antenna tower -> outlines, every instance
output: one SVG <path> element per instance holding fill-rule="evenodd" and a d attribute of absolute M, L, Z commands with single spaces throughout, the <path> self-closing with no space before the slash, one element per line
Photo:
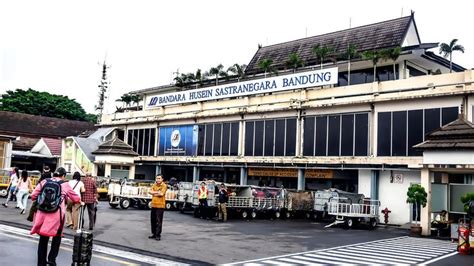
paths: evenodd
<path fill-rule="evenodd" d="M 103 112 L 104 106 L 104 102 L 107 97 L 106 94 L 109 84 L 108 80 L 107 79 L 107 69 L 111 67 L 107 65 L 105 59 L 102 65 L 102 76 L 100 82 L 99 86 L 98 84 L 99 90 L 99 99 L 98 104 L 96 107 L 96 111 L 98 111 L 97 119 L 97 123 L 100 123 Z"/>

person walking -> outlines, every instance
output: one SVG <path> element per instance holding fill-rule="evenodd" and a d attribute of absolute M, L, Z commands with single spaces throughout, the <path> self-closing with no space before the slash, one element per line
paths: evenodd
<path fill-rule="evenodd" d="M 224 184 L 222 183 L 220 186 L 219 190 L 218 201 L 218 220 L 220 221 L 227 222 L 227 212 L 226 208 L 228 200 L 228 192 Z"/>
<path fill-rule="evenodd" d="M 45 179 L 49 178 L 53 178 L 52 177 L 49 166 L 45 165 L 43 168 L 43 173 L 41 175 L 40 180 L 39 178 L 38 183 Z"/>
<path fill-rule="evenodd" d="M 8 192 L 6 200 L 2 205 L 5 207 L 9 207 L 8 206 L 9 201 L 16 199 L 15 193 L 19 178 L 19 171 L 17 167 L 13 167 L 11 172 L 9 185 L 7 190 Z M 18 208 L 18 203 L 17 206 Z"/>
<path fill-rule="evenodd" d="M 163 181 L 163 177 L 160 175 L 156 175 L 155 183 L 152 187 L 149 193 L 152 195 L 151 208 L 150 218 L 151 228 L 152 235 L 149 236 L 150 239 L 161 240 L 162 227 L 164 210 L 165 210 L 165 197 L 167 189 L 166 185 Z"/>
<path fill-rule="evenodd" d="M 55 172 L 52 178 L 41 181 L 36 187 L 31 196 L 32 200 L 38 200 L 38 209 L 34 216 L 33 225 L 30 234 L 39 234 L 39 241 L 37 255 L 37 265 L 41 266 L 50 265 L 56 265 L 56 261 L 63 234 L 63 230 L 65 215 L 65 199 L 70 199 L 74 202 L 79 202 L 80 198 L 69 185 L 64 181 L 66 173 L 66 171 L 63 167 L 59 167 Z M 48 255 L 48 245 L 50 236 L 52 238 L 51 247 Z M 59 205 L 51 204 L 57 202 L 59 196 Z M 52 197 L 44 197 L 49 194 Z"/>
<path fill-rule="evenodd" d="M 208 189 L 205 182 L 202 182 L 200 187 L 198 191 L 199 207 L 200 217 L 203 218 L 207 217 L 207 209 L 208 205 L 207 201 L 208 195 Z"/>
<path fill-rule="evenodd" d="M 66 224 L 67 227 L 72 227 L 73 230 L 77 230 L 78 226 L 78 218 L 79 212 L 81 205 L 81 203 L 75 203 L 68 199 L 67 203 Z M 81 180 L 81 176 L 79 172 L 75 171 L 73 175 L 72 180 L 68 181 L 69 184 L 76 194 L 78 194 L 81 199 L 81 193 L 85 192 L 84 184 Z"/>
<path fill-rule="evenodd" d="M 26 169 L 21 172 L 21 177 L 18 183 L 16 190 L 17 199 L 18 205 L 20 209 L 20 214 L 24 214 L 26 211 L 28 200 L 30 193 L 31 190 L 32 192 L 32 187 L 31 180 Z"/>
<path fill-rule="evenodd" d="M 96 207 L 98 195 L 97 187 L 96 182 L 92 177 L 91 174 L 87 173 L 83 183 L 84 183 L 84 186 L 85 190 L 82 194 L 81 198 L 87 208 L 89 221 L 89 230 L 93 230 L 94 226 L 95 226 L 96 214 Z"/>

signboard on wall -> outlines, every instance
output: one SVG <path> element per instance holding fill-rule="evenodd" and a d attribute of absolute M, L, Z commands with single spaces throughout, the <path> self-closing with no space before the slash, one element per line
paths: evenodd
<path fill-rule="evenodd" d="M 337 84 L 338 80 L 338 68 L 328 68 L 330 69 L 317 70 L 288 75 L 266 78 L 262 79 L 245 81 L 234 83 L 204 88 L 162 94 L 158 94 L 147 96 L 145 103 L 145 108 L 149 109 L 167 105 L 221 99 L 225 98 L 273 92 L 328 85 L 333 84 Z"/>
<path fill-rule="evenodd" d="M 248 176 L 276 177 L 292 177 L 296 178 L 298 174 L 298 170 L 294 168 L 248 168 Z M 305 169 L 305 178 L 318 179 L 316 178 L 323 179 L 329 179 L 333 178 L 333 170 L 327 169 Z"/>
<path fill-rule="evenodd" d="M 197 151 L 198 129 L 198 125 L 183 125 L 179 126 L 159 127 L 159 151 L 158 155 L 173 156 L 195 156 Z"/>

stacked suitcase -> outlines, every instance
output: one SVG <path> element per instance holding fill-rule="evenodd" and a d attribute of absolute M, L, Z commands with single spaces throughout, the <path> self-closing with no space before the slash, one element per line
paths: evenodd
<path fill-rule="evenodd" d="M 89 265 L 92 257 L 93 237 L 93 233 L 83 230 L 84 210 L 86 206 L 81 206 L 80 211 L 80 215 L 79 220 L 78 229 L 74 238 L 73 250 L 72 259 L 72 266 L 79 265 Z"/>

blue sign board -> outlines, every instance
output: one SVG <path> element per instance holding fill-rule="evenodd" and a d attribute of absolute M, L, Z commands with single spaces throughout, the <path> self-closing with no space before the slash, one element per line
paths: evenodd
<path fill-rule="evenodd" d="M 179 126 L 168 126 L 159 128 L 159 156 L 195 156 L 197 152 L 198 130 L 198 125 L 181 125 Z"/>

